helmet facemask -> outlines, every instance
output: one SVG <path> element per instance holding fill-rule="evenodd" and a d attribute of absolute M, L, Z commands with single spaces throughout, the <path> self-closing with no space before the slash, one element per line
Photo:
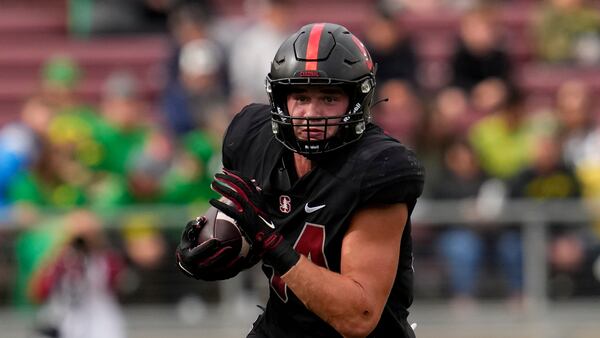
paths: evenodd
<path fill-rule="evenodd" d="M 336 150 L 359 139 L 362 135 L 366 128 L 366 124 L 370 122 L 370 113 L 369 108 L 374 94 L 374 79 L 366 78 L 353 82 L 341 80 L 305 78 L 278 80 L 274 81 L 267 77 L 266 87 L 271 101 L 271 110 L 272 130 L 276 138 L 292 151 L 305 155 L 316 155 Z M 307 85 L 323 86 L 323 85 L 340 87 L 349 97 L 348 107 L 343 115 L 330 117 L 291 117 L 287 105 L 287 98 L 295 86 L 305 86 Z M 309 133 L 306 140 L 297 138 L 294 132 L 294 127 L 302 125 L 307 128 L 316 127 L 324 129 L 324 134 L 328 135 L 329 128 L 337 128 L 336 132 L 330 137 L 323 139 L 311 139 Z"/>

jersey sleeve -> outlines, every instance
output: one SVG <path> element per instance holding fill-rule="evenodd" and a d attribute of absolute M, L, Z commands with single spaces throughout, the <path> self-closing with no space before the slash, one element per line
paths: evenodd
<path fill-rule="evenodd" d="M 253 142 L 258 136 L 260 129 L 264 127 L 266 121 L 270 119 L 269 111 L 267 106 L 258 104 L 252 104 L 243 108 L 233 119 L 228 127 L 223 140 L 222 155 L 223 166 L 228 169 L 233 170 L 239 170 L 241 165 L 245 160 L 249 153 L 250 147 Z"/>
<path fill-rule="evenodd" d="M 400 203 L 405 203 L 409 205 L 413 205 L 422 192 L 424 183 L 424 168 L 418 160 L 413 152 L 408 149 L 401 146 L 393 146 L 385 149 L 375 156 L 366 167 L 365 172 L 360 187 L 360 196 L 361 204 L 366 205 L 376 205 Z"/>

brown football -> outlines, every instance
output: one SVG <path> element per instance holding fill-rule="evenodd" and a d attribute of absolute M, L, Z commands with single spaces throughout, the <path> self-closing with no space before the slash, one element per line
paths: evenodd
<path fill-rule="evenodd" d="M 234 251 L 238 252 L 238 255 L 242 257 L 246 257 L 249 251 L 250 247 L 249 243 L 245 240 L 236 224 L 236 221 L 212 206 L 211 206 L 204 215 L 207 219 L 207 223 L 202 229 L 198 238 L 198 244 L 213 238 L 219 240 L 224 245 L 228 245 L 232 247 Z"/>

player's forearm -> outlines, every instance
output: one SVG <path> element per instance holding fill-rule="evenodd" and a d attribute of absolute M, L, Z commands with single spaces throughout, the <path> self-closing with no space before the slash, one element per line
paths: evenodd
<path fill-rule="evenodd" d="M 375 305 L 369 301 L 370 297 L 366 293 L 365 289 L 357 282 L 350 278 L 318 266 L 309 261 L 306 257 L 302 256 L 296 265 L 281 277 L 286 284 L 303 303 L 310 310 L 332 326 L 345 337 L 365 337 L 374 329 L 380 318 L 382 309 L 377 309 Z"/>

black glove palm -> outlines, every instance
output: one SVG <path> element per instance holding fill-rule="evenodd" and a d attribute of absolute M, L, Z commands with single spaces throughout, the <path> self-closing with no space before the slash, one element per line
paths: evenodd
<path fill-rule="evenodd" d="M 182 272 L 191 277 L 198 279 L 209 281 L 228 279 L 235 276 L 246 266 L 245 260 L 238 256 L 231 246 L 223 245 L 218 239 L 211 239 L 199 244 L 198 241 L 199 233 L 207 222 L 206 217 L 202 216 L 188 222 L 182 234 L 181 240 L 176 250 L 176 255 L 178 266 Z"/>

